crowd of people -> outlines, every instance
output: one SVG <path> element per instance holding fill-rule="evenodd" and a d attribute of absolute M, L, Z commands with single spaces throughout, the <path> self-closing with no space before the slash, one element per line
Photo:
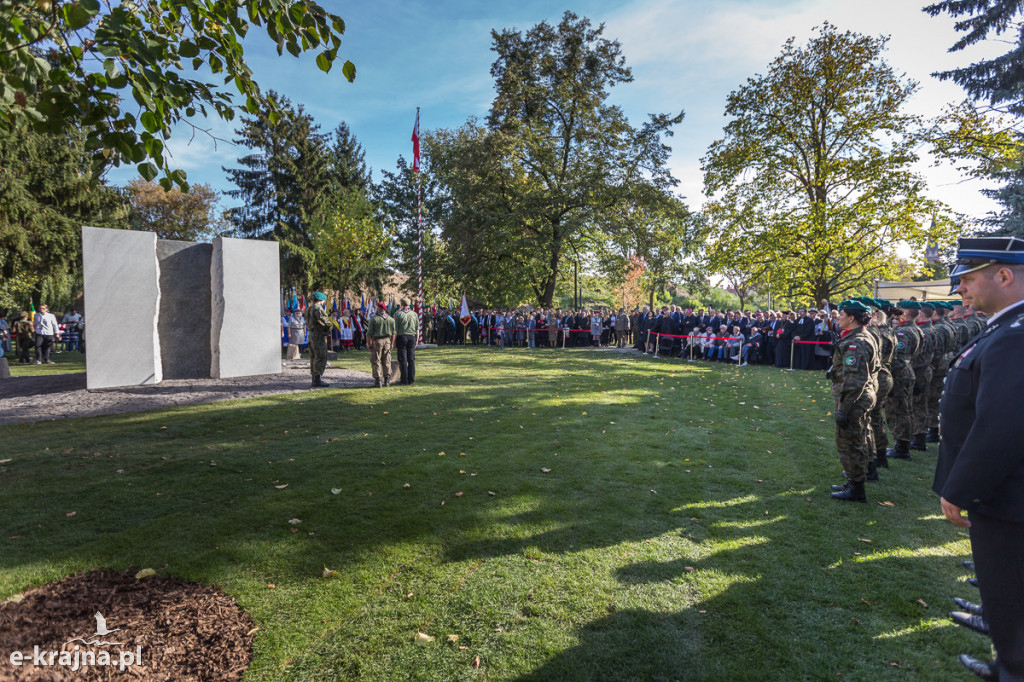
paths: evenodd
<path fill-rule="evenodd" d="M 641 352 L 666 356 L 748 364 L 767 364 L 796 369 L 823 369 L 827 366 L 832 341 L 838 332 L 837 311 L 824 300 L 822 308 L 754 312 L 683 308 L 669 304 L 656 311 L 645 305 L 631 310 L 602 308 L 565 311 L 560 309 L 518 310 L 475 310 L 464 323 L 456 310 L 442 310 L 424 315 L 424 342 L 439 344 L 484 344 L 505 347 L 632 347 Z"/>
<path fill-rule="evenodd" d="M 21 311 L 14 315 L 9 315 L 9 310 L 0 316 L 0 357 L 6 354 L 15 353 L 20 364 L 55 364 L 51 354 L 74 351 L 85 352 L 85 323 L 82 315 L 73 307 L 58 320 L 56 315 L 49 311 L 49 306 L 43 303 L 38 311 Z"/>

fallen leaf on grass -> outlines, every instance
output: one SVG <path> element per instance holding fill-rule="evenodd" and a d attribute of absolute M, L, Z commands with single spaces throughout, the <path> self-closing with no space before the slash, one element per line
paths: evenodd
<path fill-rule="evenodd" d="M 275 589 L 276 585 L 272 583 L 268 583 L 267 585 L 267 589 Z"/>
<path fill-rule="evenodd" d="M 13 460 L 10 458 L 6 458 L 8 459 L 0 459 L 0 464 L 3 464 L 11 462 Z"/>
<path fill-rule="evenodd" d="M 695 570 L 695 568 L 691 566 L 687 566 L 683 568 L 685 572 L 694 572 Z"/>
<path fill-rule="evenodd" d="M 65 515 L 67 518 L 71 518 L 75 516 L 77 513 L 76 511 L 72 511 L 65 514 Z"/>
<path fill-rule="evenodd" d="M 341 491 L 342 493 L 342 489 L 340 488 L 332 488 L 331 491 L 332 494 L 336 495 L 340 494 Z"/>
<path fill-rule="evenodd" d="M 422 632 L 417 632 L 414 638 L 415 644 L 422 646 L 433 642 L 435 638 L 426 634 Z"/>
<path fill-rule="evenodd" d="M 446 637 L 447 642 L 453 643 L 457 642 L 459 639 L 459 635 L 455 634 L 451 634 Z"/>
<path fill-rule="evenodd" d="M 337 575 L 338 571 L 327 568 L 325 565 L 321 573 L 321 578 L 331 578 Z"/>
<path fill-rule="evenodd" d="M 446 453 L 443 451 L 441 451 L 437 454 L 440 456 L 444 456 Z"/>
<path fill-rule="evenodd" d="M 288 521 L 289 524 L 296 525 L 302 523 L 301 519 L 295 518 L 293 518 Z"/>
<path fill-rule="evenodd" d="M 882 502 L 878 502 L 879 506 L 889 507 L 891 508 L 896 507 L 894 503 L 890 501 L 886 501 Z"/>
<path fill-rule="evenodd" d="M 135 574 L 135 578 L 138 580 L 154 576 L 156 575 L 156 571 L 151 568 L 144 568 L 139 571 Z"/>
<path fill-rule="evenodd" d="M 247 637 L 252 635 L 256 633 L 260 628 L 257 626 L 246 633 Z"/>
<path fill-rule="evenodd" d="M 288 484 L 281 484 L 283 485 L 277 485 L 273 487 L 276 489 L 283 489 L 288 487 Z"/>
<path fill-rule="evenodd" d="M 15 603 L 19 603 L 25 599 L 24 593 L 21 593 L 10 596 L 2 602 L 0 604 Z"/>
<path fill-rule="evenodd" d="M 403 489 L 410 489 L 412 484 L 406 483 L 404 484 L 403 485 Z"/>
<path fill-rule="evenodd" d="M 863 598 L 861 598 L 860 601 L 867 605 L 871 605 L 871 602 Z"/>
<path fill-rule="evenodd" d="M 918 603 L 923 607 L 925 608 L 929 608 L 928 604 L 924 601 L 922 599 L 918 599 L 917 602 Z"/>
<path fill-rule="evenodd" d="M 865 538 L 858 538 L 859 541 L 865 543 L 870 544 L 873 542 L 869 539 Z"/>
<path fill-rule="evenodd" d="M 551 469 L 545 467 L 541 467 L 540 471 L 543 473 L 550 473 L 551 471 Z"/>
<path fill-rule="evenodd" d="M 496 496 L 496 493 L 492 491 L 488 491 L 488 495 L 491 496 Z"/>
<path fill-rule="evenodd" d="M 472 668 L 477 669 L 480 667 L 481 661 L 480 657 L 475 655 L 471 662 L 471 664 Z"/>
<path fill-rule="evenodd" d="M 455 498 L 456 497 L 461 497 L 465 494 L 461 491 L 454 493 Z"/>

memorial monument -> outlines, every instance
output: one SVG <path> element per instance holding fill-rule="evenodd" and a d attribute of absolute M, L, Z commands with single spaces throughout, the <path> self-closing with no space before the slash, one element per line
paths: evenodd
<path fill-rule="evenodd" d="M 82 227 L 85 315 L 88 324 L 87 385 L 89 389 L 160 383 L 163 379 L 220 378 L 280 373 L 279 251 L 277 242 L 219 238 L 208 244 L 158 239 L 153 232 Z"/>

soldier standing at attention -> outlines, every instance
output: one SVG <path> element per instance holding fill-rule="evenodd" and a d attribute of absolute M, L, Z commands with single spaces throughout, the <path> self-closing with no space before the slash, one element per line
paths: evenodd
<path fill-rule="evenodd" d="M 918 302 L 917 308 L 908 312 L 914 316 L 914 322 L 923 337 L 917 354 L 914 359 L 915 384 L 913 390 L 913 435 L 909 446 L 910 450 L 927 451 L 925 437 L 928 425 L 928 393 L 933 371 L 933 361 L 936 349 L 934 333 L 932 330 L 931 317 L 933 307 L 930 303 Z"/>
<path fill-rule="evenodd" d="M 835 401 L 836 444 L 840 460 L 847 478 L 845 484 L 833 486 L 832 499 L 847 501 L 866 502 L 865 483 L 868 466 L 874 455 L 871 449 L 869 414 L 874 405 L 877 386 L 877 375 L 880 363 L 877 342 L 865 328 L 871 317 L 870 308 L 858 301 L 843 301 L 839 307 L 839 325 L 843 333 L 835 347 L 832 367 L 828 373 L 833 382 L 832 393 Z"/>
<path fill-rule="evenodd" d="M 410 301 L 406 296 L 400 299 L 401 308 L 394 317 L 400 378 L 399 384 L 409 385 L 414 383 L 415 373 L 415 350 L 417 343 L 417 336 L 419 324 L 419 319 L 416 313 L 410 309 Z"/>
<path fill-rule="evenodd" d="M 956 331 L 946 318 L 947 310 L 943 302 L 933 302 L 932 327 L 934 335 L 935 345 L 932 367 L 932 379 L 928 388 L 928 415 L 925 441 L 929 443 L 939 443 L 939 405 L 945 380 L 948 373 L 949 355 L 956 347 Z"/>
<path fill-rule="evenodd" d="M 390 382 L 391 360 L 391 352 L 396 336 L 395 320 L 387 314 L 386 303 L 380 301 L 376 312 L 369 320 L 367 333 L 368 339 L 368 345 L 371 355 L 371 368 L 376 388 L 389 386 Z"/>
<path fill-rule="evenodd" d="M 332 322 L 325 308 L 326 295 L 318 291 L 313 294 L 314 302 L 305 309 L 304 316 L 309 337 L 310 367 L 312 378 L 312 387 L 326 387 L 329 385 L 322 381 L 322 376 L 326 368 L 327 356 L 327 340 L 332 326 Z"/>
<path fill-rule="evenodd" d="M 882 302 L 874 299 L 866 298 L 861 301 L 873 310 L 868 330 L 875 335 L 875 339 L 879 349 L 879 357 L 880 365 L 877 377 L 877 388 L 875 405 L 870 412 L 870 419 L 872 439 L 872 453 L 867 472 L 867 481 L 878 481 L 877 467 L 888 468 L 887 457 L 888 435 L 883 415 L 883 408 L 894 385 L 892 366 L 896 348 L 896 336 L 887 323 L 886 313 L 882 309 Z"/>
<path fill-rule="evenodd" d="M 991 315 L 985 328 L 956 355 L 948 376 L 940 410 L 942 433 L 933 488 L 940 497 L 942 512 L 955 526 L 968 527 L 978 583 L 996 659 L 987 663 L 962 654 L 959 661 L 976 675 L 987 680 L 1024 681 L 1024 449 L 1024 364 L 1020 363 L 1024 340 L 1024 240 L 1013 237 L 959 239 L 958 261 L 951 275 L 961 278 L 957 291 L 972 309 Z M 969 521 L 961 515 L 967 510 Z"/>
<path fill-rule="evenodd" d="M 895 308 L 899 313 L 899 321 L 894 330 L 896 343 L 896 348 L 892 364 L 893 387 L 886 402 L 886 419 L 896 442 L 895 446 L 886 452 L 887 458 L 910 459 L 909 444 L 913 434 L 913 408 L 912 401 L 915 382 L 915 373 L 912 365 L 924 338 L 914 321 L 920 304 L 916 301 L 900 301 Z"/>

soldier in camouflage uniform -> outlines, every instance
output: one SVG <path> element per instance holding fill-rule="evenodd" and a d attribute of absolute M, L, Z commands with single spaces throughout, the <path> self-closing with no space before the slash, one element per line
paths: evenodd
<path fill-rule="evenodd" d="M 869 298 L 865 298 L 860 301 L 872 309 L 872 318 L 867 330 L 874 335 L 879 351 L 880 366 L 877 376 L 877 388 L 875 405 L 869 414 L 872 456 L 868 464 L 867 481 L 878 481 L 877 467 L 888 468 L 887 451 L 889 442 L 887 430 L 883 415 L 883 409 L 894 384 L 891 368 L 896 348 L 896 336 L 887 323 L 887 316 L 883 309 L 882 301 Z"/>
<path fill-rule="evenodd" d="M 870 309 L 859 301 L 843 301 L 839 307 L 839 325 L 844 330 L 834 349 L 833 364 L 828 373 L 833 383 L 832 392 L 835 402 L 836 444 L 840 460 L 847 478 L 846 483 L 833 487 L 832 498 L 837 500 L 866 502 L 865 481 L 869 462 L 874 458 L 870 448 L 870 429 L 869 414 L 875 403 L 878 370 L 880 366 L 878 346 L 873 336 L 864 327 L 870 320 Z"/>
<path fill-rule="evenodd" d="M 908 309 L 908 315 L 914 315 L 914 321 L 922 335 L 922 342 L 912 364 L 915 375 L 915 383 L 912 396 L 913 414 L 913 434 L 909 446 L 910 450 L 927 451 L 925 437 L 928 425 L 928 388 L 931 382 L 935 349 L 935 335 L 931 321 L 932 307 L 930 303 L 918 302 L 917 309 Z"/>
<path fill-rule="evenodd" d="M 326 295 L 321 292 L 314 292 L 313 297 L 314 301 L 307 307 L 303 314 L 305 319 L 309 337 L 310 367 L 312 378 L 312 387 L 326 387 L 329 385 L 322 381 L 322 376 L 326 368 L 327 356 L 327 341 L 332 325 L 332 321 L 325 308 Z"/>
<path fill-rule="evenodd" d="M 913 408 L 912 403 L 915 375 L 912 365 L 923 341 L 923 336 L 914 321 L 920 304 L 915 301 L 902 301 L 897 304 L 896 309 L 900 316 L 894 331 L 896 342 L 896 348 L 892 365 L 893 387 L 886 402 L 886 419 L 896 441 L 895 447 L 887 450 L 887 458 L 910 459 L 909 444 L 913 434 Z"/>
<path fill-rule="evenodd" d="M 956 347 L 956 331 L 950 322 L 946 319 L 947 309 L 944 302 L 933 302 L 932 328 L 935 335 L 935 343 L 932 367 L 932 378 L 928 388 L 927 401 L 927 424 L 928 428 L 925 437 L 925 442 L 939 443 L 939 432 L 938 425 L 939 405 L 952 354 Z"/>

